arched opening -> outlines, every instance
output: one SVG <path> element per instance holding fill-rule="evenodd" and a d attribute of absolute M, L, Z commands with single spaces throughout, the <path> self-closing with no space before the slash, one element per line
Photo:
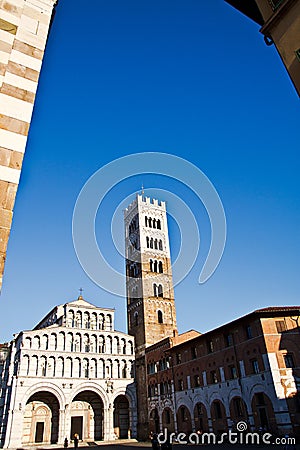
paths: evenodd
<path fill-rule="evenodd" d="M 195 426 L 196 432 L 200 431 L 203 432 L 209 432 L 208 418 L 206 409 L 203 403 L 197 403 L 195 406 L 194 410 L 194 414 Z"/>
<path fill-rule="evenodd" d="M 163 297 L 163 286 L 160 284 L 158 287 L 158 297 Z"/>
<path fill-rule="evenodd" d="M 245 403 L 241 397 L 235 396 L 230 402 L 230 417 L 234 424 L 236 424 L 240 421 L 242 421 L 248 423 L 248 417 L 247 408 Z"/>
<path fill-rule="evenodd" d="M 163 314 L 161 310 L 158 310 L 157 312 L 158 322 L 159 324 L 163 324 Z"/>
<path fill-rule="evenodd" d="M 114 425 L 113 423 L 115 436 L 120 439 L 129 439 L 129 403 L 127 397 L 124 395 L 119 395 L 114 401 L 114 417 L 113 415 Z"/>
<path fill-rule="evenodd" d="M 257 429 L 261 429 L 275 433 L 277 432 L 276 420 L 275 418 L 273 406 L 271 401 L 267 395 L 262 392 L 254 394 L 251 403 L 253 414 L 255 426 Z"/>
<path fill-rule="evenodd" d="M 91 391 L 87 390 L 79 393 L 74 398 L 71 404 L 71 420 L 70 439 L 73 439 L 75 434 L 78 434 L 80 440 L 92 441 L 103 440 L 103 402 L 100 396 Z"/>
<path fill-rule="evenodd" d="M 152 432 L 159 433 L 160 431 L 159 416 L 158 411 L 155 407 L 151 412 L 150 414 L 149 427 L 150 432 Z"/>
<path fill-rule="evenodd" d="M 163 265 L 162 261 L 159 261 L 158 265 L 159 273 L 163 273 Z"/>
<path fill-rule="evenodd" d="M 25 409 L 23 425 L 23 437 L 22 444 L 44 443 L 49 444 L 57 443 L 58 439 L 59 421 L 59 402 L 55 395 L 46 391 L 42 391 L 32 395 L 27 401 Z"/>
<path fill-rule="evenodd" d="M 174 417 L 172 412 L 170 408 L 165 408 L 162 413 L 162 428 L 163 430 L 167 429 L 170 432 L 174 432 Z"/>
<path fill-rule="evenodd" d="M 191 415 L 187 407 L 186 406 L 182 406 L 178 409 L 177 414 L 177 419 L 178 429 L 187 435 L 188 435 L 192 432 L 192 428 Z"/>
<path fill-rule="evenodd" d="M 220 435 L 224 432 L 227 432 L 228 428 L 226 415 L 225 408 L 222 402 L 218 400 L 216 400 L 212 403 L 211 408 L 211 413 L 213 430 L 215 434 Z"/>
<path fill-rule="evenodd" d="M 161 222 L 159 218 L 157 221 L 157 229 L 161 229 Z"/>

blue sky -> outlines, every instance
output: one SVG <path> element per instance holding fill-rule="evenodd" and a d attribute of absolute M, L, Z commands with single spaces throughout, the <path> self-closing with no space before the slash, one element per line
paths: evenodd
<path fill-rule="evenodd" d="M 185 158 L 201 169 L 215 186 L 225 207 L 228 230 L 226 248 L 218 269 L 207 283 L 199 285 L 197 279 L 209 248 L 210 232 L 208 217 L 203 207 L 186 187 L 157 175 L 136 176 L 115 187 L 109 194 L 104 210 L 97 216 L 97 236 L 107 233 L 113 211 L 122 200 L 142 186 L 169 190 L 180 196 L 191 208 L 197 219 L 202 238 L 200 252 L 193 270 L 175 290 L 179 332 L 194 328 L 204 332 L 259 307 L 299 304 L 299 179 L 298 98 L 275 48 L 265 46 L 257 25 L 220 0 L 212 2 L 186 1 L 96 1 L 86 7 L 79 1 L 60 0 L 47 46 L 15 209 L 1 298 L 2 312 L 0 319 L 1 341 L 9 340 L 15 332 L 33 327 L 53 306 L 76 298 L 80 287 L 84 287 L 84 297 L 96 305 L 116 308 L 116 328 L 126 330 L 125 300 L 111 295 L 92 283 L 78 263 L 72 242 L 72 215 L 77 196 L 85 182 L 95 171 L 116 158 L 139 152 L 166 152 Z M 112 252 L 108 241 L 103 252 L 117 269 L 123 270 L 123 259 Z M 173 256 L 178 252 L 178 227 L 170 221 L 170 234 Z"/>

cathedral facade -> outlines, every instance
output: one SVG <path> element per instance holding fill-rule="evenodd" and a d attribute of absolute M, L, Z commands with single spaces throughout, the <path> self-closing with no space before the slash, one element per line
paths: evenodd
<path fill-rule="evenodd" d="M 136 436 L 136 396 L 134 378 L 134 337 L 114 330 L 114 310 L 95 307 L 80 296 L 77 300 L 55 307 L 32 331 L 24 331 L 17 335 L 9 346 L 2 348 L 2 354 L 6 353 L 2 363 L 0 416 L 1 420 L 0 437 L 1 446 L 8 448 L 15 448 L 36 443 L 48 444 L 53 443 L 63 444 L 66 437 L 70 441 L 77 433 L 80 440 L 91 441 L 122 439 Z"/>

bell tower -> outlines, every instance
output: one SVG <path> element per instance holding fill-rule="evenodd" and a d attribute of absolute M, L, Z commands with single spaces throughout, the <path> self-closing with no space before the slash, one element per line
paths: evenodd
<path fill-rule="evenodd" d="M 141 353 L 146 347 L 167 337 L 172 337 L 177 334 L 176 317 L 169 242 L 166 207 L 165 203 L 142 195 L 137 195 L 135 201 L 125 210 L 125 235 L 126 257 L 126 277 L 128 328 L 128 333 L 135 336 L 137 353 Z"/>
<path fill-rule="evenodd" d="M 166 203 L 141 195 L 137 195 L 135 199 L 124 212 L 125 230 L 126 278 L 128 333 L 135 337 L 137 395 L 138 399 L 138 439 L 148 438 L 148 413 L 146 381 L 145 354 L 145 348 L 167 337 L 173 337 L 177 335 L 176 314 L 173 285 L 166 208 Z"/>

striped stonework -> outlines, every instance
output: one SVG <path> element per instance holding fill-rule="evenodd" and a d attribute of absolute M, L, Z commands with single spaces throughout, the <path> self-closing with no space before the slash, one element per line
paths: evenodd
<path fill-rule="evenodd" d="M 36 91 L 52 15 L 57 0 L 0 0 L 0 289 L 1 287 L 7 246 L 11 225 L 15 198 L 19 181 L 24 153 L 32 114 Z"/>

